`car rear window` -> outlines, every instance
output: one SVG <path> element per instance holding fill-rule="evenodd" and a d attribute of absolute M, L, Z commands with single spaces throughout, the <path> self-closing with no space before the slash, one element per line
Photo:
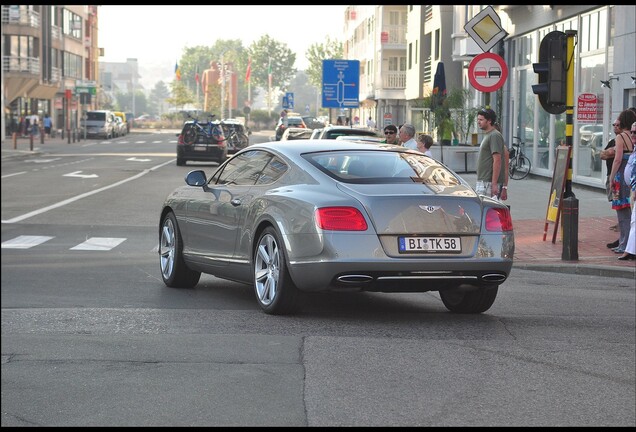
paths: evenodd
<path fill-rule="evenodd" d="M 375 151 L 363 150 L 344 150 L 328 152 L 310 153 L 302 155 L 310 163 L 333 178 L 346 183 L 367 183 L 371 184 L 390 183 L 420 183 L 431 185 L 447 187 L 456 186 L 461 183 L 455 175 L 433 158 L 418 153 L 382 150 Z"/>
<path fill-rule="evenodd" d="M 87 116 L 87 120 L 91 120 L 96 121 L 94 120 L 101 121 L 105 121 L 106 117 L 106 113 L 102 112 L 94 112 L 90 111 L 86 113 Z"/>

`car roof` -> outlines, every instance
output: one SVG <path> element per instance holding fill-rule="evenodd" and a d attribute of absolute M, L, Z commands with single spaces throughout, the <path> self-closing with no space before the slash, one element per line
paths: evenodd
<path fill-rule="evenodd" d="M 303 145 L 299 146 L 297 140 L 277 141 L 265 142 L 252 145 L 241 151 L 263 148 L 274 150 L 279 150 L 286 154 L 298 156 L 303 153 L 324 151 L 353 150 L 373 150 L 384 149 L 395 150 L 403 152 L 410 152 L 421 155 L 421 153 L 401 146 L 383 143 L 372 143 L 367 141 L 343 140 L 340 141 L 332 139 L 307 139 L 303 141 Z"/>

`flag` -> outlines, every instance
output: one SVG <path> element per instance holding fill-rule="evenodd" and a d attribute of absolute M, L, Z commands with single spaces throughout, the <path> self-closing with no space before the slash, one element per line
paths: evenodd
<path fill-rule="evenodd" d="M 178 63 L 177 61 L 175 64 L 175 73 L 176 79 L 180 81 L 181 77 L 181 74 Z"/>
<path fill-rule="evenodd" d="M 247 68 L 246 70 L 245 81 L 248 82 L 250 81 L 251 73 L 251 56 L 248 60 Z"/>
<path fill-rule="evenodd" d="M 195 81 L 198 86 L 200 83 L 200 77 L 198 69 L 198 65 L 197 64 L 195 75 Z"/>
<path fill-rule="evenodd" d="M 272 77 L 273 79 L 272 73 L 271 58 L 269 59 L 268 70 L 268 82 L 270 88 L 272 85 Z"/>

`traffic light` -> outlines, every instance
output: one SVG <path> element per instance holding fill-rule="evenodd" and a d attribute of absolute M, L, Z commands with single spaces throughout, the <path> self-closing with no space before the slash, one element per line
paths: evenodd
<path fill-rule="evenodd" d="M 558 31 L 552 31 L 545 36 L 541 42 L 539 50 L 539 63 L 533 63 L 533 71 L 538 74 L 538 84 L 532 86 L 533 93 L 537 95 L 544 110 L 551 114 L 560 114 L 566 111 L 567 87 L 567 70 L 568 66 L 567 51 L 567 37 L 565 33 Z"/>

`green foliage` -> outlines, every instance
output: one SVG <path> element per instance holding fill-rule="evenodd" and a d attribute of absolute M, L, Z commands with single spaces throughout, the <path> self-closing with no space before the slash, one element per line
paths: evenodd
<path fill-rule="evenodd" d="M 174 80 L 172 84 L 172 97 L 165 100 L 178 109 L 182 109 L 186 105 L 194 103 L 195 97 L 185 84 L 180 81 Z"/>
<path fill-rule="evenodd" d="M 132 93 L 121 93 L 117 92 L 115 95 L 115 102 L 109 107 L 103 106 L 107 109 L 112 109 L 117 111 L 130 112 L 133 110 Z M 134 104 L 136 113 L 147 112 L 148 101 L 144 92 L 140 90 L 136 90 L 134 93 L 135 99 Z"/>
<path fill-rule="evenodd" d="M 296 56 L 286 45 L 273 39 L 268 35 L 265 35 L 250 45 L 247 51 L 252 60 L 252 70 L 251 75 L 252 85 L 268 88 L 268 79 L 270 62 L 271 62 L 272 82 L 272 87 L 286 87 L 296 71 L 294 67 Z"/>
<path fill-rule="evenodd" d="M 267 110 L 252 110 L 250 114 L 250 120 L 253 122 L 266 124 L 278 120 L 278 112 L 270 114 Z"/>
<path fill-rule="evenodd" d="M 417 104 L 423 107 L 431 107 L 431 111 L 439 140 L 446 139 L 453 135 L 458 138 L 460 142 L 466 143 L 472 129 L 475 124 L 478 108 L 474 107 L 468 105 L 472 99 L 472 93 L 470 89 L 458 88 L 454 88 L 447 92 L 446 98 L 441 99 L 441 106 L 433 95 L 426 96 Z"/>
<path fill-rule="evenodd" d="M 322 84 L 322 61 L 326 59 L 343 59 L 343 47 L 341 43 L 328 37 L 324 43 L 313 43 L 308 49 L 306 53 L 306 58 L 309 62 L 309 66 L 306 72 L 310 83 L 319 88 Z"/>

